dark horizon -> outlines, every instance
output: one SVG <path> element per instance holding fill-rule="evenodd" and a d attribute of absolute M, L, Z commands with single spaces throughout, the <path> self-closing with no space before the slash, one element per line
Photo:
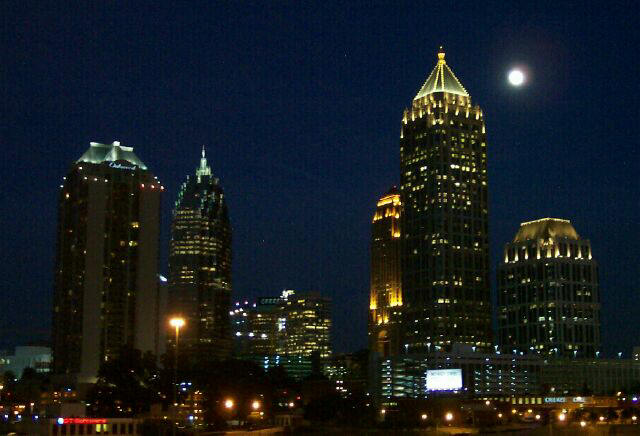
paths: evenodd
<path fill-rule="evenodd" d="M 548 216 L 569 219 L 580 236 L 590 241 L 599 266 L 603 349 L 608 356 L 640 344 L 640 293 L 636 247 L 640 246 L 639 218 L 638 95 L 638 13 L 625 2 L 614 2 L 606 8 L 555 4 L 442 6 L 403 2 L 388 7 L 363 3 L 286 3 L 272 4 L 219 2 L 203 5 L 82 3 L 66 10 L 57 4 L 2 3 L 3 103 L 0 137 L 5 154 L 0 170 L 4 196 L 1 247 L 4 302 L 0 308 L 0 347 L 47 340 L 50 334 L 58 184 L 91 141 L 129 145 L 166 187 L 163 203 L 160 271 L 166 274 L 170 213 L 181 182 L 197 168 L 202 145 L 227 197 L 233 232 L 233 301 L 280 294 L 281 289 L 314 290 L 333 298 L 335 352 L 353 351 L 366 346 L 371 219 L 378 198 L 399 182 L 399 136 L 401 117 L 435 65 L 437 48 L 443 44 L 451 69 L 484 112 L 488 141 L 491 284 L 495 302 L 495 269 L 505 243 L 512 240 L 520 223 Z M 518 90 L 507 85 L 506 73 L 515 65 L 527 71 L 529 82 Z"/>

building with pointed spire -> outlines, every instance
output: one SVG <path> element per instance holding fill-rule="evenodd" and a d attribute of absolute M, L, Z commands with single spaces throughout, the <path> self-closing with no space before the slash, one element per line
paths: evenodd
<path fill-rule="evenodd" d="M 383 357 L 398 355 L 400 351 L 400 327 L 402 303 L 402 295 L 400 257 L 401 241 L 400 218 L 402 211 L 402 206 L 398 189 L 394 187 L 379 199 L 372 223 L 370 289 L 369 322 L 368 334 L 369 338 L 369 349 L 378 353 Z"/>
<path fill-rule="evenodd" d="M 103 144 L 92 142 L 89 148 L 71 167 L 60 187 L 59 200 L 54 296 L 52 345 L 53 351 L 53 372 L 74 377 L 76 381 L 87 382 L 95 381 L 101 363 L 116 357 L 123 347 L 133 347 L 144 352 L 149 351 L 157 355 L 160 349 L 159 332 L 160 304 L 159 300 L 158 273 L 160 202 L 163 186 L 134 153 L 133 148 L 123 146 L 118 142 Z"/>
<path fill-rule="evenodd" d="M 489 275 L 487 144 L 483 112 L 479 106 L 472 105 L 470 96 L 445 61 L 445 51 L 440 48 L 436 65 L 415 97 L 410 108 L 405 109 L 402 120 L 400 144 L 401 172 L 400 196 L 403 209 L 401 220 L 403 325 L 402 345 L 408 353 L 438 350 L 449 350 L 456 342 L 485 350 L 492 345 L 492 320 Z"/>
<path fill-rule="evenodd" d="M 597 263 L 593 258 L 589 240 L 580 238 L 570 221 L 556 218 L 546 218 L 522 223 L 513 241 L 504 247 L 504 258 L 498 268 L 498 313 L 499 341 L 504 351 L 512 351 L 550 356 L 569 357 L 596 357 L 600 349 L 600 312 Z"/>
<path fill-rule="evenodd" d="M 229 314 L 231 302 L 231 229 L 224 192 L 207 161 L 203 147 L 199 166 L 194 175 L 189 175 L 181 187 L 174 207 L 169 252 L 169 297 L 168 312 L 185 318 L 186 324 L 180 333 L 180 352 L 184 352 L 191 364 L 224 359 L 230 355 L 232 346 Z M 168 341 L 174 341 L 173 337 L 169 334 Z"/>

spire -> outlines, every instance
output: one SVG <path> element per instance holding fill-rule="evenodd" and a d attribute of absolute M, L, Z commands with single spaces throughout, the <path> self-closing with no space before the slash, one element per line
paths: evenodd
<path fill-rule="evenodd" d="M 198 182 L 200 182 L 202 176 L 211 176 L 212 174 L 211 167 L 208 165 L 207 160 L 205 156 L 205 147 L 203 144 L 201 155 L 200 164 L 199 168 L 196 169 L 196 175 L 198 179 Z"/>
<path fill-rule="evenodd" d="M 469 97 L 469 95 L 466 90 L 446 63 L 445 58 L 445 52 L 442 46 L 440 46 L 437 54 L 438 60 L 436 65 L 430 74 L 422 87 L 414 99 L 416 100 L 436 92 L 444 92 Z"/>

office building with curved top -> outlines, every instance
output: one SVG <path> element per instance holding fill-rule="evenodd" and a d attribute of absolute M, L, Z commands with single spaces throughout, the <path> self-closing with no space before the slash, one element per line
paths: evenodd
<path fill-rule="evenodd" d="M 180 354 L 184 352 L 191 364 L 213 360 L 220 360 L 229 357 L 232 347 L 229 312 L 231 307 L 231 228 L 225 194 L 207 161 L 203 147 L 199 166 L 193 175 L 189 175 L 181 187 L 174 207 L 169 254 L 169 296 L 168 313 L 185 317 L 186 324 L 180 332 Z M 168 335 L 169 342 L 173 343 L 175 335 Z"/>
<path fill-rule="evenodd" d="M 130 347 L 159 354 L 159 325 L 160 309 L 158 279 L 159 228 L 162 185 L 130 147 L 121 146 L 119 142 L 104 144 L 92 142 L 89 148 L 71 167 L 60 187 L 59 197 L 52 340 L 54 373 L 74 376 L 78 382 L 95 382 L 101 362 L 115 358 L 123 347 Z"/>
<path fill-rule="evenodd" d="M 445 61 L 445 52 L 440 48 L 436 65 L 413 100 L 411 107 L 404 111 L 401 128 L 400 148 L 401 172 L 400 196 L 403 208 L 401 219 L 401 252 L 403 315 L 403 351 L 411 352 L 448 351 L 455 343 L 466 344 L 479 350 L 488 349 L 492 344 L 492 318 L 489 273 L 487 142 L 483 110 L 478 106 L 472 104 L 471 97 Z"/>
<path fill-rule="evenodd" d="M 379 199 L 372 221 L 369 321 L 368 335 L 369 339 L 369 349 L 379 353 L 381 357 L 397 355 L 400 351 L 400 330 L 402 302 L 402 294 L 400 260 L 400 218 L 402 211 L 402 206 L 398 189 L 394 187 Z"/>
<path fill-rule="evenodd" d="M 538 220 L 522 223 L 512 242 L 505 245 L 503 259 L 498 268 L 498 310 L 499 342 L 504 351 L 513 351 L 563 357 L 594 357 L 600 353 L 600 311 L 597 264 L 593 257 L 589 240 L 581 238 L 568 219 L 544 218 Z"/>

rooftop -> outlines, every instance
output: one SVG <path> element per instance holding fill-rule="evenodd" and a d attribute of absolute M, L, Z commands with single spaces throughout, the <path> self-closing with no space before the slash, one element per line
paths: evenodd
<path fill-rule="evenodd" d="M 115 141 L 111 144 L 103 144 L 95 142 L 90 142 L 90 148 L 75 162 L 85 162 L 97 164 L 107 162 L 126 161 L 144 170 L 148 169 L 146 166 L 134 153 L 132 147 L 121 146 L 119 141 Z"/>
<path fill-rule="evenodd" d="M 528 240 L 533 240 L 559 238 L 566 238 L 576 240 L 580 238 L 573 226 L 569 220 L 554 218 L 544 218 L 536 220 L 522 223 L 519 228 L 518 232 L 514 238 L 513 242 L 522 242 Z"/>
<path fill-rule="evenodd" d="M 438 53 L 438 60 L 436 65 L 430 74 L 422 87 L 414 99 L 416 100 L 436 92 L 444 92 L 469 97 L 468 93 L 454 74 L 445 61 L 445 52 L 441 46 Z"/>

